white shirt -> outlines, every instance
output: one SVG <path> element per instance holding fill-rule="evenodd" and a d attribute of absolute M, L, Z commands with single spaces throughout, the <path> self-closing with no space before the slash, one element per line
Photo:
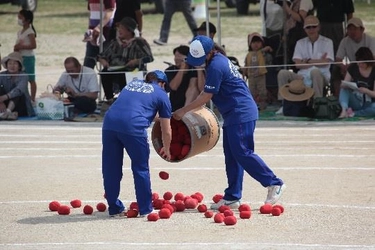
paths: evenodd
<path fill-rule="evenodd" d="M 278 4 L 273 1 L 275 0 L 261 0 L 260 3 L 260 15 L 263 21 L 262 34 L 264 36 L 266 36 L 266 29 L 268 29 L 274 31 L 278 31 L 283 29 L 284 15 L 284 13 L 282 7 Z M 264 12 L 264 8 L 266 8 L 266 16 L 265 18 Z"/>
<path fill-rule="evenodd" d="M 17 35 L 17 37 L 16 44 L 21 43 L 26 46 L 31 44 L 31 41 L 29 37 L 30 34 L 34 34 L 35 36 L 35 33 L 31 27 L 30 27 L 23 32 L 22 31 L 22 30 L 19 31 Z M 20 52 L 22 56 L 34 56 L 34 50 L 32 49 L 29 50 L 23 49 L 18 52 Z"/>
<path fill-rule="evenodd" d="M 99 92 L 99 87 L 97 75 L 95 71 L 89 67 L 81 66 L 82 68 L 81 72 L 77 78 L 73 78 L 66 72 L 63 73 L 60 77 L 55 87 L 60 87 L 65 88 L 69 87 L 75 91 L 76 93 L 80 93 Z"/>
<path fill-rule="evenodd" d="M 338 48 L 336 56 L 338 58 L 343 59 L 346 57 L 351 61 L 356 61 L 355 54 L 360 47 L 368 47 L 372 52 L 374 56 L 375 54 L 375 39 L 365 33 L 363 33 L 362 40 L 358 43 L 357 43 L 353 40 L 347 36 L 342 39 Z"/>
<path fill-rule="evenodd" d="M 301 60 L 312 59 L 322 59 L 323 54 L 327 53 L 326 59 L 327 57 L 331 62 L 334 61 L 334 53 L 333 44 L 332 40 L 319 34 L 319 38 L 313 43 L 311 41 L 308 37 L 298 40 L 294 51 L 293 60 L 297 59 Z M 330 72 L 330 64 L 322 67 L 317 67 L 325 77 L 328 81 L 331 75 Z M 306 69 L 300 69 L 298 72 L 299 75 L 306 77 L 310 75 L 311 67 Z M 311 85 L 309 84 L 305 82 L 306 85 Z"/>

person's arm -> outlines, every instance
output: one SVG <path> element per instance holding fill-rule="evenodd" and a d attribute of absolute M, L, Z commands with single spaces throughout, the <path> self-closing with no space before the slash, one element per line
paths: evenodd
<path fill-rule="evenodd" d="M 172 137 L 172 133 L 170 123 L 170 119 L 168 118 L 159 118 L 161 129 L 162 134 L 162 138 L 163 148 L 162 148 L 160 153 L 163 158 L 167 158 L 167 160 L 169 160 L 171 159 L 170 150 L 170 145 Z"/>
<path fill-rule="evenodd" d="M 140 33 L 140 36 L 142 36 L 143 24 L 143 13 L 141 9 L 135 11 L 135 15 L 136 21 L 138 25 L 138 29 Z"/>
<path fill-rule="evenodd" d="M 103 27 L 107 25 L 111 19 L 113 15 L 114 11 L 114 8 L 108 8 L 110 9 L 105 9 L 103 17 L 102 24 Z M 93 30 L 99 33 L 100 33 L 100 22 Z"/>
<path fill-rule="evenodd" d="M 213 95 L 212 93 L 201 92 L 199 96 L 192 102 L 184 107 L 177 110 L 173 113 L 173 117 L 177 120 L 181 120 L 184 115 L 188 112 L 204 105 L 209 101 L 210 101 Z"/>
<path fill-rule="evenodd" d="M 184 62 L 182 62 L 181 65 L 180 69 L 177 72 L 174 78 L 170 81 L 169 86 L 171 90 L 176 91 L 178 89 L 182 82 L 184 76 L 187 72 L 186 70 L 190 67 Z"/>
<path fill-rule="evenodd" d="M 205 80 L 205 75 L 204 70 L 200 67 L 196 69 L 197 71 L 197 81 L 198 91 L 201 92 L 204 90 Z"/>

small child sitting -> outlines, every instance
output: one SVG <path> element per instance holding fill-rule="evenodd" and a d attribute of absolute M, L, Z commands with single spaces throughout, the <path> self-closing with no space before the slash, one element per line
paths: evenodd
<path fill-rule="evenodd" d="M 266 80 L 266 76 L 267 70 L 265 66 L 272 63 L 272 57 L 270 53 L 273 49 L 269 46 L 264 46 L 264 40 L 262 36 L 258 33 L 253 33 L 248 35 L 248 52 L 245 59 L 245 66 L 243 70 L 243 74 L 248 80 L 248 85 L 253 97 L 255 101 L 258 105 L 259 110 L 264 110 L 267 106 L 267 97 Z"/>

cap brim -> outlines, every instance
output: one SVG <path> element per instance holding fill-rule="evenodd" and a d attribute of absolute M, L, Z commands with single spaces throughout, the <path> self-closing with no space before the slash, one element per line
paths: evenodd
<path fill-rule="evenodd" d="M 190 53 L 189 53 L 187 57 L 187 64 L 191 65 L 192 66 L 200 66 L 204 64 L 206 59 L 206 55 L 203 56 L 198 58 L 193 57 Z"/>
<path fill-rule="evenodd" d="M 310 24 L 304 25 L 304 29 L 308 27 L 314 27 L 319 25 L 319 23 L 315 23 L 317 24 Z"/>

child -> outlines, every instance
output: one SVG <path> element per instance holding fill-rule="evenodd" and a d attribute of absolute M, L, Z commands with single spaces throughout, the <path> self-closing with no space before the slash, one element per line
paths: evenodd
<path fill-rule="evenodd" d="M 248 52 L 245 59 L 245 67 L 243 71 L 244 76 L 248 78 L 248 85 L 253 97 L 257 104 L 259 110 L 264 110 L 267 106 L 267 100 L 266 77 L 267 69 L 264 67 L 272 62 L 272 55 L 268 52 L 272 52 L 272 48 L 269 46 L 264 46 L 264 41 L 262 36 L 258 33 L 253 33 L 248 35 Z"/>
<path fill-rule="evenodd" d="M 32 101 L 35 102 L 35 98 L 37 89 L 37 86 L 35 80 L 35 57 L 34 50 L 36 47 L 36 31 L 33 25 L 33 12 L 24 9 L 19 11 L 18 18 L 18 24 L 23 27 L 18 33 L 16 43 L 14 47 L 14 51 L 20 52 L 23 58 L 24 71 L 28 74 L 28 78 L 30 83 L 31 97 Z"/>

